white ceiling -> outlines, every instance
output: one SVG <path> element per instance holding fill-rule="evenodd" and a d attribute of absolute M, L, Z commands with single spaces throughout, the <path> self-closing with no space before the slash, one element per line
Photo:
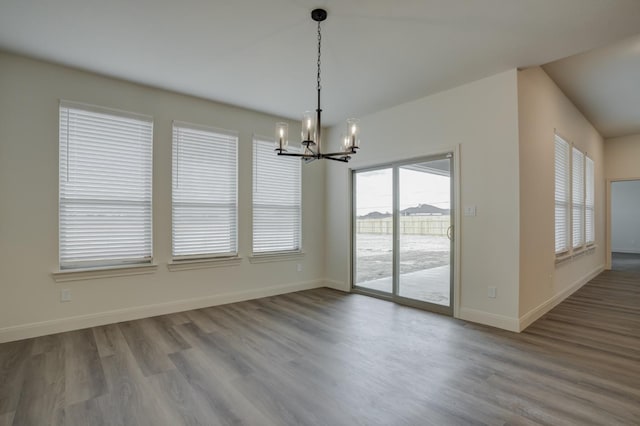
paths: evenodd
<path fill-rule="evenodd" d="M 334 124 L 349 116 L 359 116 L 449 88 L 512 68 L 542 64 L 634 35 L 640 31 L 640 0 L 220 0 L 58 0 L 54 1 L 2 0 L 0 4 L 0 48 L 112 76 L 296 119 L 303 110 L 315 108 L 316 25 L 309 17 L 310 10 L 320 5 L 328 8 L 329 16 L 323 27 L 323 103 L 325 123 Z"/>
<path fill-rule="evenodd" d="M 640 133 L 640 34 L 619 42 L 553 62 L 544 66 L 545 70 L 565 93 L 605 138 L 617 137 Z"/>

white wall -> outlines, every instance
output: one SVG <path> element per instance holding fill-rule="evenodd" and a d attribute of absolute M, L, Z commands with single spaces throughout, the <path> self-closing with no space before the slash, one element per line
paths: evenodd
<path fill-rule="evenodd" d="M 611 195 L 611 251 L 625 253 L 640 253 L 640 180 L 612 182 Z"/>
<path fill-rule="evenodd" d="M 605 207 L 603 138 L 540 67 L 518 71 L 518 95 L 520 146 L 520 297 L 519 308 L 522 328 L 550 309 L 604 268 Z M 556 128 L 558 133 L 592 158 L 595 164 L 595 216 L 596 220 L 595 251 L 556 265 L 554 249 L 554 136 Z"/>
<path fill-rule="evenodd" d="M 477 205 L 477 217 L 461 217 L 461 228 L 456 233 L 461 245 L 460 262 L 460 304 L 458 317 L 510 329 L 517 329 L 518 303 L 519 235 L 517 86 L 516 71 L 512 70 L 412 102 L 397 106 L 362 118 L 362 148 L 350 164 L 351 169 L 446 152 L 460 146 L 461 205 Z M 349 170 L 340 164 L 328 164 L 327 186 L 326 224 L 328 233 L 326 259 L 327 276 L 335 288 L 348 291 L 350 286 L 350 203 Z M 490 299 L 487 295 L 489 285 L 497 287 L 498 298 Z M 333 128 L 330 132 L 332 141 L 336 144 L 341 128 Z"/>
<path fill-rule="evenodd" d="M 251 147 L 253 133 L 271 135 L 279 118 L 247 110 L 125 82 L 0 52 L 0 341 L 165 312 L 324 285 L 324 231 L 318 224 L 324 223 L 324 164 L 317 162 L 303 167 L 303 245 L 306 255 L 299 260 L 251 265 L 247 259 L 251 249 Z M 51 275 L 57 268 L 58 104 L 60 98 L 146 114 L 154 117 L 154 257 L 159 266 L 155 274 L 55 283 Z M 171 122 L 175 119 L 239 131 L 239 251 L 244 258 L 240 266 L 169 272 L 165 264 L 170 260 L 171 210 Z M 59 303 L 61 288 L 72 289 L 73 302 Z M 303 264 L 303 273 L 296 272 L 296 263 Z M 297 123 L 290 123 L 292 134 L 296 134 Z"/>

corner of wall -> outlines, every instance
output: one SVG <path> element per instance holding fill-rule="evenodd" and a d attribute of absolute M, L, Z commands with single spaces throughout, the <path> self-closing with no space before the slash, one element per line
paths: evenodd
<path fill-rule="evenodd" d="M 518 329 L 524 329 L 587 282 L 603 269 L 604 249 L 604 233 L 603 140 L 599 133 L 540 66 L 518 71 L 519 174 L 520 220 L 519 318 Z M 581 150 L 590 153 L 596 164 L 596 249 L 578 260 L 556 266 L 554 247 L 554 183 L 555 179 L 554 162 L 554 136 L 557 131 Z"/>

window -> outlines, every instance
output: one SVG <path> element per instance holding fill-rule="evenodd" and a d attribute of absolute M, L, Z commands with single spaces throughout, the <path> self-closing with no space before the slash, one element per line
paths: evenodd
<path fill-rule="evenodd" d="M 569 240 L 570 236 L 569 227 L 569 206 L 570 183 L 569 168 L 570 160 L 569 156 L 570 148 L 568 143 L 556 135 L 555 140 L 555 252 L 558 254 L 569 251 Z"/>
<path fill-rule="evenodd" d="M 557 255 L 569 253 L 573 250 L 580 249 L 595 242 L 594 164 L 593 160 L 561 138 L 556 134 L 555 139 L 555 251 Z"/>
<path fill-rule="evenodd" d="M 59 255 L 60 269 L 71 269 L 144 263 L 150 263 L 152 258 L 152 143 L 153 123 L 150 117 L 61 101 L 59 112 Z"/>
<path fill-rule="evenodd" d="M 586 243 L 589 245 L 595 243 L 595 202 L 594 198 L 595 188 L 594 163 L 592 159 L 588 157 L 586 157 L 586 215 Z"/>
<path fill-rule="evenodd" d="M 583 246 L 585 242 L 584 223 L 585 208 L 584 161 L 585 155 L 575 148 L 572 148 L 572 246 L 574 249 Z"/>
<path fill-rule="evenodd" d="M 253 252 L 259 254 L 292 251 L 299 251 L 301 247 L 301 162 L 299 158 L 276 155 L 273 142 L 265 139 L 254 139 L 253 150 Z"/>
<path fill-rule="evenodd" d="M 237 133 L 214 129 L 174 121 L 173 130 L 172 201 L 172 256 L 176 259 L 203 258 L 217 256 L 237 255 Z"/>

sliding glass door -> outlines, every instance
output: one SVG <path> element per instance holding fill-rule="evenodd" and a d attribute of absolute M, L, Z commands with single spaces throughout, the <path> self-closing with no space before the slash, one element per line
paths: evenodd
<path fill-rule="evenodd" d="M 357 291 L 448 314 L 452 313 L 452 263 L 454 207 L 452 201 L 452 154 L 448 154 L 415 161 L 390 164 L 379 168 L 353 171 L 354 192 L 353 241 L 353 287 Z"/>
<path fill-rule="evenodd" d="M 354 284 L 358 286 L 378 292 L 390 294 L 393 290 L 393 209 L 393 177 L 392 168 L 388 168 L 358 172 L 355 181 L 355 191 L 358 195 L 355 200 L 354 242 L 356 253 L 354 257 L 355 269 Z"/>

